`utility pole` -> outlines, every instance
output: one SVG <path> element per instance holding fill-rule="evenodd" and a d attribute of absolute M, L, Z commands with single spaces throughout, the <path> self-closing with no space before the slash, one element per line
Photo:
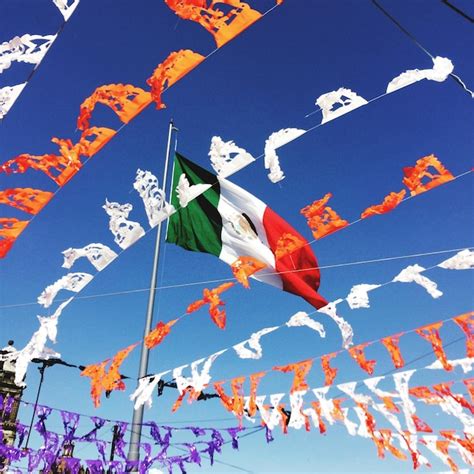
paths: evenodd
<path fill-rule="evenodd" d="M 154 254 L 153 264 L 151 276 L 150 289 L 146 317 L 144 333 L 144 337 L 148 335 L 151 330 L 152 325 L 154 308 L 160 250 L 162 223 L 160 222 L 157 227 L 157 231 Z M 131 430 L 130 443 L 128 455 L 128 461 L 133 462 L 139 460 L 140 454 L 140 442 L 143 419 L 144 407 L 143 405 L 137 409 L 134 409 Z M 163 190 L 166 197 L 167 178 L 173 132 L 178 132 L 178 130 L 174 125 L 172 118 L 169 123 L 167 147 L 163 175 Z M 147 375 L 148 371 L 149 350 L 145 344 L 142 344 L 138 377 L 140 379 Z"/>

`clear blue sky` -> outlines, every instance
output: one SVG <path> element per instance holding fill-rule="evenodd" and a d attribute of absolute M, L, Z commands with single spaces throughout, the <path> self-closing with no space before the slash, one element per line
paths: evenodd
<path fill-rule="evenodd" d="M 167 110 L 147 109 L 95 156 L 35 219 L 0 265 L 0 333 L 4 341 L 11 338 L 22 348 L 37 327 L 36 314 L 47 314 L 38 304 L 5 309 L 6 305 L 34 302 L 42 289 L 63 275 L 61 250 L 96 242 L 114 246 L 103 204 L 106 199 L 135 205 L 130 217 L 148 228 L 144 210 L 132 185 L 137 167 L 161 175 L 168 121 L 172 116 L 180 130 L 178 150 L 184 155 L 209 169 L 207 153 L 212 135 L 235 141 L 255 156 L 263 152 L 264 141 L 271 133 L 284 127 L 309 128 L 320 121 L 319 113 L 305 119 L 318 95 L 344 86 L 369 99 L 384 92 L 387 82 L 406 69 L 431 67 L 431 61 L 367 1 L 287 1 L 203 63 L 164 95 Z M 402 168 L 434 152 L 455 175 L 472 168 L 473 136 L 473 100 L 451 79 L 444 83 L 420 82 L 324 126 L 282 149 L 279 157 L 287 178 L 277 186 L 269 182 L 261 160 L 234 176 L 233 180 L 263 200 L 308 238 L 312 236 L 299 209 L 328 192 L 334 193 L 330 204 L 346 219 L 355 220 L 363 209 L 402 187 Z M 81 102 L 100 84 L 129 83 L 146 88 L 146 79 L 170 51 L 188 48 L 205 55 L 213 49 L 212 37 L 196 24 L 180 20 L 159 0 L 87 2 L 83 0 L 32 80 L 0 128 L 0 161 L 22 153 L 41 154 L 56 151 L 50 137 L 78 139 L 75 124 Z M 389 215 L 367 219 L 312 246 L 321 265 L 473 246 L 471 175 L 406 202 Z M 301 299 L 255 282 L 250 290 L 236 288 L 226 294 L 228 325 L 224 332 L 217 329 L 203 310 L 177 325 L 163 345 L 151 352 L 150 373 L 179 366 L 236 343 L 262 327 L 281 324 L 295 311 L 312 309 Z M 330 428 L 327 435 L 291 431 L 267 446 L 262 433 L 242 441 L 239 453 L 227 449 L 221 459 L 255 472 L 402 472 L 411 470 L 410 464 L 390 459 L 379 461 L 372 442 L 351 438 L 340 428 Z M 356 344 L 472 310 L 472 273 L 436 269 L 427 274 L 438 283 L 445 296 L 435 301 L 417 285 L 390 285 L 372 294 L 371 308 L 352 311 L 342 304 L 340 313 L 353 324 Z M 89 364 L 102 360 L 141 337 L 148 294 L 144 292 L 112 297 L 77 299 L 62 314 L 56 348 L 67 361 Z M 469 46 L 474 39 L 471 25 L 440 2 L 400 2 L 385 0 L 384 5 L 435 55 L 450 57 L 464 81 L 474 87 L 474 70 Z M 340 347 L 340 334 L 330 319 L 320 315 L 328 336 L 323 340 L 308 329 L 282 330 L 263 339 L 264 355 L 260 361 L 242 361 L 229 353 L 214 365 L 214 381 L 330 352 Z M 47 405 L 129 421 L 132 409 L 128 396 L 135 386 L 130 382 L 125 393 L 115 393 L 95 411 L 89 397 L 89 383 L 77 371 L 59 367 L 48 370 L 41 400 Z M 154 239 L 150 233 L 105 270 L 81 293 L 85 296 L 148 287 Z M 430 267 L 444 258 L 436 256 L 323 270 L 320 292 L 329 300 L 346 296 L 353 284 L 387 282 L 409 263 Z M 27 32 L 45 34 L 55 33 L 62 19 L 48 0 L 3 2 L 0 17 L 0 42 Z M 165 246 L 160 271 L 160 286 L 230 277 L 230 268 L 210 255 L 190 253 L 173 246 Z M 175 416 L 170 413 L 173 393 L 156 401 L 145 417 L 156 422 L 230 418 L 216 400 L 184 407 Z M 203 285 L 159 291 L 155 319 L 169 320 L 182 313 L 188 303 L 200 297 Z M 54 183 L 38 172 L 0 178 L 3 187 L 27 186 L 54 190 Z M 289 391 L 291 376 L 270 375 L 261 384 L 261 393 Z M 363 379 L 365 374 L 352 362 L 341 358 L 339 382 Z M 29 67 L 16 64 L 0 77 L 0 87 L 24 80 Z M 105 109 L 94 113 L 93 125 L 120 127 L 115 114 Z M 406 340 L 406 360 L 425 352 L 428 344 L 415 337 Z M 34 366 L 28 374 L 25 399 L 33 400 L 39 376 Z M 123 373 L 135 375 L 138 363 L 138 349 L 124 364 Z M 379 374 L 390 367 L 381 348 L 369 354 L 380 358 Z M 313 387 L 321 385 L 321 373 L 316 367 L 309 379 Z M 260 12 L 272 7 L 272 0 L 252 1 Z M 212 469 L 204 466 L 206 472 L 238 472 L 218 465 Z M 91 271 L 87 262 L 78 261 L 74 271 Z M 2 205 L 2 216 L 24 216 Z M 450 354 L 459 356 L 464 349 L 458 344 Z M 232 420 L 204 424 L 233 425 Z M 446 341 L 460 333 L 447 331 Z M 444 469 L 435 459 L 434 469 Z"/>

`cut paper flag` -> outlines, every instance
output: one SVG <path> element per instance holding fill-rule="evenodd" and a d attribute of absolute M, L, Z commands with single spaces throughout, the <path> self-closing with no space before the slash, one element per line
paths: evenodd
<path fill-rule="evenodd" d="M 213 36 L 218 48 L 227 43 L 262 16 L 258 11 L 254 10 L 246 3 L 241 1 L 227 0 L 220 2 L 201 0 L 165 0 L 166 5 L 172 10 L 182 19 L 196 22 L 203 27 Z M 224 10 L 217 7 L 222 4 L 229 6 Z"/>
<path fill-rule="evenodd" d="M 133 185 L 134 189 L 138 192 L 143 201 L 150 227 L 154 227 L 159 223 L 166 219 L 174 210 L 174 208 L 166 202 L 164 191 L 158 186 L 158 178 L 149 171 L 143 171 L 138 169 L 135 181 Z"/>
<path fill-rule="evenodd" d="M 286 233 L 291 233 L 306 244 L 306 240 L 284 220 L 256 197 L 227 180 L 219 177 L 202 168 L 176 153 L 172 190 L 174 189 L 171 202 L 175 208 L 179 206 L 179 197 L 175 189 L 183 174 L 192 186 L 199 185 L 214 185 L 169 218 L 166 240 L 191 251 L 206 252 L 218 257 L 230 266 L 241 256 L 253 257 L 268 266 L 268 273 L 253 275 L 252 277 L 286 291 L 300 296 L 318 309 L 327 303 L 318 293 L 320 276 L 316 259 L 308 244 L 289 255 L 276 259 L 275 253 L 279 239 Z"/>
<path fill-rule="evenodd" d="M 285 178 L 283 171 L 281 169 L 278 156 L 275 150 L 294 140 L 307 132 L 301 129 L 291 128 L 283 129 L 271 134 L 265 143 L 264 156 L 264 168 L 270 170 L 268 177 L 272 183 L 277 183 Z"/>
<path fill-rule="evenodd" d="M 436 299 L 443 295 L 441 291 L 437 289 L 437 284 L 420 273 L 426 270 L 426 269 L 417 264 L 411 265 L 402 270 L 392 281 L 395 282 L 400 282 L 409 283 L 413 282 L 423 287 L 432 297 Z"/>
<path fill-rule="evenodd" d="M 4 118 L 7 114 L 23 90 L 27 83 L 26 82 L 12 86 L 7 86 L 0 88 L 0 120 Z"/>
<path fill-rule="evenodd" d="M 336 91 L 332 91 L 319 96 L 315 104 L 322 110 L 322 119 L 321 124 L 328 122 L 354 110 L 355 109 L 367 104 L 366 100 L 351 90 L 341 87 Z"/>
<path fill-rule="evenodd" d="M 8 358 L 15 361 L 15 384 L 24 388 L 25 385 L 23 381 L 26 375 L 29 363 L 34 359 L 40 359 L 47 360 L 51 358 L 59 358 L 60 354 L 46 347 L 47 339 L 55 344 L 57 335 L 57 325 L 59 317 L 64 309 L 72 300 L 72 297 L 61 304 L 52 316 L 48 317 L 37 316 L 40 324 L 39 328 L 32 336 L 30 340 L 24 348 L 18 351 L 8 354 Z"/>
<path fill-rule="evenodd" d="M 99 363 L 86 366 L 80 375 L 91 378 L 91 397 L 96 408 L 100 406 L 100 399 L 103 391 L 110 392 L 116 390 L 125 390 L 125 385 L 120 374 L 119 369 L 123 362 L 138 344 L 133 344 L 118 352 L 111 360 L 109 359 Z M 108 372 L 106 369 L 109 364 Z"/>
<path fill-rule="evenodd" d="M 468 249 L 464 249 L 452 257 L 444 261 L 437 265 L 439 267 L 444 269 L 455 270 L 463 270 L 474 269 L 474 251 Z"/>
<path fill-rule="evenodd" d="M 325 336 L 325 330 L 323 325 L 317 321 L 313 320 L 306 312 L 299 311 L 292 316 L 285 324 L 289 327 L 298 327 L 305 326 L 310 328 L 319 333 L 319 334 L 323 339 Z"/>
<path fill-rule="evenodd" d="M 80 272 L 78 273 L 68 273 L 52 284 L 46 287 L 37 299 L 38 303 L 39 304 L 46 308 L 50 307 L 59 291 L 66 290 L 78 293 L 93 279 L 93 275 L 86 273 Z"/>
<path fill-rule="evenodd" d="M 346 300 L 351 309 L 366 308 L 370 308 L 369 301 L 368 292 L 378 288 L 382 285 L 374 284 L 359 284 L 353 286 Z"/>
<path fill-rule="evenodd" d="M 16 239 L 21 233 L 25 228 L 28 225 L 29 221 L 21 221 L 15 218 L 0 218 L 0 258 L 4 258 L 11 248 Z"/>
<path fill-rule="evenodd" d="M 450 59 L 437 56 L 438 57 L 433 58 L 433 68 L 421 70 L 416 69 L 412 70 L 408 70 L 391 80 L 387 87 L 386 92 L 390 93 L 424 79 L 440 82 L 445 81 L 449 75 L 453 72 L 454 68 L 453 64 Z"/>
<path fill-rule="evenodd" d="M 109 202 L 106 198 L 106 204 L 102 207 L 110 217 L 109 224 L 109 228 L 114 236 L 114 240 L 122 249 L 126 249 L 146 233 L 139 223 L 127 220 L 129 214 L 133 208 L 132 204 L 127 203 L 122 205 L 116 202 Z"/>
<path fill-rule="evenodd" d="M 208 154 L 210 158 L 212 168 L 215 170 L 219 177 L 225 178 L 240 170 L 255 160 L 251 154 L 244 149 L 239 147 L 232 141 L 224 142 L 220 136 L 214 136 L 211 140 L 210 150 Z"/>
<path fill-rule="evenodd" d="M 183 208 L 187 207 L 188 203 L 193 200 L 198 196 L 202 194 L 212 186 L 211 184 L 195 184 L 191 186 L 187 178 L 185 173 L 182 173 L 179 178 L 178 183 L 176 189 L 176 193 L 178 197 L 180 207 Z"/>
<path fill-rule="evenodd" d="M 146 377 L 139 379 L 137 388 L 130 396 L 130 401 L 135 401 L 134 408 L 135 410 L 139 409 L 142 405 L 146 405 L 148 408 L 152 408 L 153 393 L 158 384 L 164 375 L 168 374 L 171 370 L 167 370 L 167 371 L 154 375 L 150 377 Z"/>
<path fill-rule="evenodd" d="M 108 265 L 117 257 L 117 254 L 106 245 L 99 243 L 92 243 L 80 249 L 70 248 L 63 251 L 64 261 L 62 267 L 68 269 L 72 268 L 77 259 L 84 257 L 99 271 L 103 270 Z"/>
<path fill-rule="evenodd" d="M 406 192 L 405 190 L 401 190 L 401 191 L 397 193 L 393 192 L 386 196 L 381 204 L 375 205 L 370 206 L 361 213 L 361 220 L 366 218 L 374 215 L 378 215 L 387 213 L 391 211 L 399 205 L 403 200 L 405 198 Z"/>
<path fill-rule="evenodd" d="M 191 363 L 191 377 L 184 377 L 182 374 L 184 368 L 188 367 L 188 365 L 184 365 L 176 368 L 173 371 L 173 377 L 176 382 L 178 390 L 181 396 L 189 386 L 192 388 L 197 397 L 211 380 L 210 371 L 213 364 L 218 357 L 228 350 L 224 349 L 213 354 L 208 357 L 197 360 Z M 199 372 L 199 367 L 201 368 Z"/>
<path fill-rule="evenodd" d="M 59 10 L 63 17 L 65 22 L 67 22 L 77 7 L 80 1 L 81 0 L 52 0 L 54 4 Z"/>
<path fill-rule="evenodd" d="M 2 73 L 11 66 L 13 62 L 20 62 L 38 65 L 41 61 L 56 38 L 56 35 L 35 35 L 25 34 L 21 36 L 16 36 L 10 40 L 0 44 L 0 74 Z"/>
<path fill-rule="evenodd" d="M 332 318 L 338 326 L 341 333 L 344 348 L 347 349 L 354 343 L 352 341 L 353 337 L 353 330 L 350 324 L 345 320 L 341 316 L 337 315 L 337 305 L 344 300 L 338 299 L 318 309 L 318 311 L 327 315 Z"/>
<path fill-rule="evenodd" d="M 232 272 L 237 281 L 242 284 L 246 288 L 250 288 L 248 278 L 266 267 L 264 263 L 254 258 L 246 256 L 240 256 L 231 266 Z"/>
<path fill-rule="evenodd" d="M 252 334 L 249 339 L 233 346 L 239 358 L 244 359 L 261 359 L 263 352 L 262 347 L 260 344 L 260 338 L 265 335 L 277 330 L 280 326 L 265 328 L 259 331 Z M 249 348 L 245 347 L 248 343 Z"/>

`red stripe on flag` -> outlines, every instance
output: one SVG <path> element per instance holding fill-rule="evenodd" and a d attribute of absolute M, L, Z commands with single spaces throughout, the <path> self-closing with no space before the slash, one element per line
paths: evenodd
<path fill-rule="evenodd" d="M 283 290 L 295 294 L 303 298 L 314 307 L 318 309 L 326 305 L 327 301 L 317 292 L 320 282 L 320 274 L 319 270 L 315 268 L 318 264 L 316 258 L 309 244 L 305 246 L 295 251 L 276 260 L 276 272 L 283 272 L 280 274 L 283 284 Z M 290 233 L 300 239 L 306 244 L 306 239 L 302 236 L 283 219 L 271 209 L 267 206 L 264 213 L 263 220 L 263 224 L 270 248 L 275 255 L 278 240 L 286 233 Z"/>

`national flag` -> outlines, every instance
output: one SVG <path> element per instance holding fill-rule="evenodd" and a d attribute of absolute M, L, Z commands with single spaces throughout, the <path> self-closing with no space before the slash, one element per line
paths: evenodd
<path fill-rule="evenodd" d="M 166 240 L 188 250 L 213 254 L 231 266 L 240 257 L 249 256 L 264 262 L 268 267 L 255 274 L 254 278 L 301 297 L 318 309 L 328 304 L 318 293 L 320 278 L 317 261 L 307 241 L 281 217 L 260 200 L 240 187 L 223 178 L 218 177 L 176 153 L 173 176 L 171 203 L 178 210 L 169 219 Z M 210 185 L 212 186 L 182 208 L 176 188 L 185 175 L 190 185 Z M 293 236 L 302 246 L 289 254 L 276 258 L 277 243 L 289 235 Z"/>

